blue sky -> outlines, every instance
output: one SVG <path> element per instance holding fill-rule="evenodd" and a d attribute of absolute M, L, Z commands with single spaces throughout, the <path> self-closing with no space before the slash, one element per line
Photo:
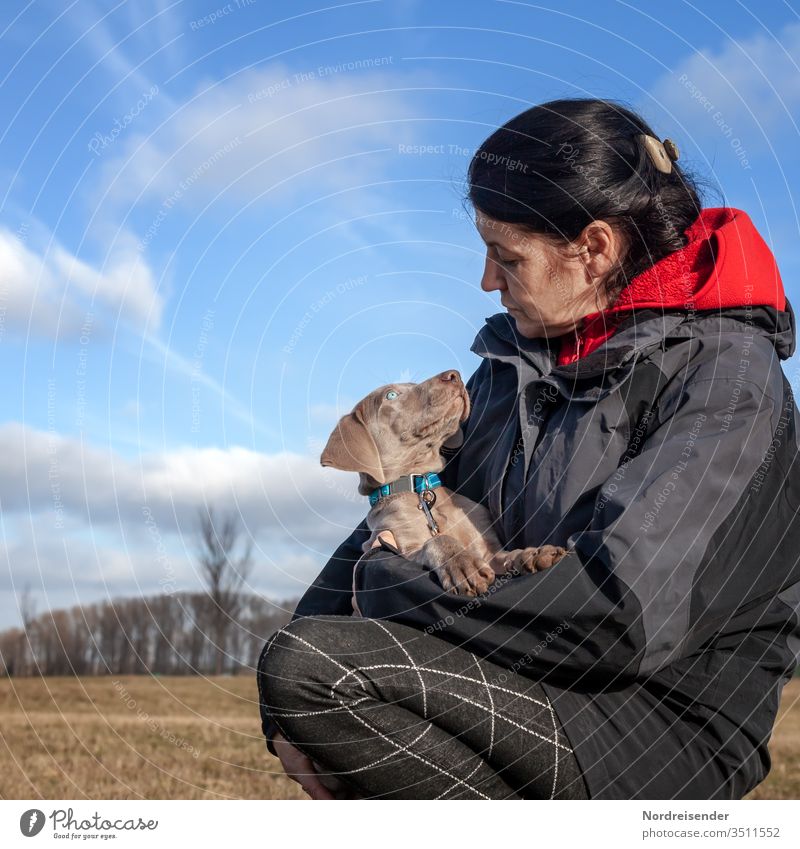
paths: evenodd
<path fill-rule="evenodd" d="M 468 348 L 486 316 L 498 311 L 498 297 L 480 291 L 484 248 L 461 202 L 469 156 L 493 129 L 529 106 L 560 96 L 609 96 L 638 108 L 710 188 L 705 205 L 745 208 L 775 252 L 789 296 L 796 302 L 798 215 L 795 199 L 800 88 L 800 20 L 796 3 L 715 2 L 658 4 L 561 1 L 552 8 L 521 2 L 308 2 L 43 1 L 6 3 L 0 45 L 0 350 L 2 357 L 0 626 L 17 622 L 17 595 L 28 584 L 40 609 L 199 583 L 193 549 L 195 511 L 204 504 L 237 511 L 256 544 L 251 589 L 279 599 L 298 595 L 367 510 L 354 475 L 319 468 L 319 453 L 337 418 L 375 386 L 395 380 L 420 380 L 451 366 L 468 378 L 479 362 Z M 798 367 L 792 360 L 784 367 L 794 381 Z"/>

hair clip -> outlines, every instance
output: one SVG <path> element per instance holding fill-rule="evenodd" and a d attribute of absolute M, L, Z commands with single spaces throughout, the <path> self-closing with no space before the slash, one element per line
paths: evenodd
<path fill-rule="evenodd" d="M 663 142 L 652 136 L 643 134 L 637 134 L 636 138 L 642 142 L 656 168 L 663 173 L 669 174 L 672 170 L 672 162 L 679 158 L 679 151 L 674 142 L 670 139 L 664 139 Z"/>

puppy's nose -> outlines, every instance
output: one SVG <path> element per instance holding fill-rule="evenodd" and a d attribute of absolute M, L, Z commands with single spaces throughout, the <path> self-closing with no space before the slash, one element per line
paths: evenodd
<path fill-rule="evenodd" d="M 449 370 L 440 374 L 439 377 L 443 382 L 457 382 L 460 378 L 458 371 L 453 370 Z"/>

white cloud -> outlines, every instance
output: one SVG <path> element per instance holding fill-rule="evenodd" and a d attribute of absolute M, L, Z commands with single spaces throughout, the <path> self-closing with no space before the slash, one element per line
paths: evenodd
<path fill-rule="evenodd" d="M 181 35 L 177 18 L 157 0 L 158 9 L 148 8 L 144 2 L 126 4 L 124 10 L 130 22 L 123 22 L 119 33 L 115 33 L 110 23 L 111 11 L 87 0 L 83 0 L 81 15 L 65 15 L 64 22 L 73 27 L 78 40 L 88 51 L 102 69 L 104 79 L 118 81 L 109 94 L 119 91 L 117 97 L 125 103 L 131 94 L 149 90 L 154 82 L 143 68 L 152 67 L 154 55 L 161 61 L 174 61 L 173 53 L 179 49 Z M 128 58 L 128 51 L 131 46 L 131 38 L 146 43 L 150 61 L 146 63 L 136 62 Z M 159 99 L 169 101 L 167 96 L 162 92 Z"/>
<path fill-rule="evenodd" d="M 411 125 L 402 123 L 416 114 L 405 94 L 392 91 L 398 82 L 393 56 L 390 63 L 321 73 L 319 68 L 292 68 L 278 61 L 260 70 L 247 70 L 222 82 L 203 81 L 188 101 L 176 108 L 165 125 L 149 136 L 140 132 L 127 138 L 120 154 L 104 163 L 104 177 L 97 197 L 107 192 L 119 203 L 128 203 L 148 194 L 166 206 L 165 215 L 176 204 L 188 200 L 197 206 L 223 190 L 230 190 L 236 200 L 251 199 L 267 191 L 272 202 L 295 195 L 300 188 L 310 188 L 317 194 L 348 188 L 362 180 L 367 181 L 381 175 L 383 157 L 368 153 L 376 149 L 395 151 L 411 139 Z M 404 71 L 403 85 L 412 86 L 424 82 L 417 73 Z M 348 58 L 352 62 L 382 59 L 367 54 Z"/>
<path fill-rule="evenodd" d="M 196 559 L 198 509 L 211 504 L 216 515 L 237 512 L 246 535 L 252 537 L 254 566 L 248 588 L 279 600 L 301 596 L 339 544 L 363 518 L 369 508 L 365 498 L 357 494 L 357 475 L 321 468 L 318 458 L 286 453 L 267 455 L 238 446 L 227 449 L 188 449 L 143 455 L 136 461 L 62 435 L 36 430 L 19 423 L 0 424 L 0 451 L 6 459 L 0 485 L 4 535 L 0 545 L 0 628 L 18 621 L 12 600 L 29 584 L 43 607 L 62 607 L 106 598 L 163 592 L 165 580 L 177 590 L 197 590 L 202 584 Z"/>
<path fill-rule="evenodd" d="M 800 24 L 793 21 L 774 34 L 760 32 L 741 40 L 728 39 L 718 50 L 702 49 L 691 55 L 655 84 L 652 90 L 653 98 L 665 111 L 665 134 L 673 137 L 670 127 L 677 119 L 690 132 L 708 138 L 721 140 L 721 150 L 737 139 L 745 153 L 766 149 L 772 140 L 769 133 L 782 123 L 793 120 L 800 104 Z M 677 125 L 674 134 L 681 135 Z"/>
<path fill-rule="evenodd" d="M 27 333 L 28 329 L 37 335 L 55 338 L 75 337 L 90 310 L 94 312 L 97 303 L 105 306 L 138 329 L 159 327 L 164 301 L 156 291 L 151 270 L 123 238 L 104 267 L 99 270 L 77 258 L 55 242 L 42 253 L 35 251 L 6 228 L 0 227 L 0 306 L 4 306 L 4 326 L 12 332 Z M 96 330 L 100 323 L 96 321 L 92 328 Z"/>
<path fill-rule="evenodd" d="M 120 533 L 118 546 L 92 538 L 91 534 L 71 535 L 64 538 L 45 534 L 29 525 L 21 528 L 13 541 L 0 541 L 0 558 L 7 568 L 0 570 L 0 630 L 20 623 L 19 599 L 28 591 L 37 613 L 110 599 L 156 595 L 166 593 L 201 590 L 203 584 L 192 549 L 183 549 L 178 540 L 157 550 L 152 540 L 131 546 Z M 324 554 L 315 556 L 284 547 L 263 551 L 255 547 L 253 555 L 253 566 L 246 589 L 277 601 L 298 598 L 317 575 L 328 556 Z"/>
<path fill-rule="evenodd" d="M 14 421 L 0 426 L 0 451 L 6 459 L 0 486 L 0 500 L 4 512 L 39 513 L 50 520 L 41 527 L 52 527 L 58 518 L 81 519 L 88 527 L 124 528 L 127 535 L 144 539 L 148 533 L 144 510 L 148 509 L 162 534 L 193 533 L 199 508 L 208 503 L 217 511 L 236 511 L 253 537 L 296 547 L 297 552 L 326 552 L 348 534 L 368 511 L 367 500 L 357 493 L 358 476 L 320 467 L 318 456 L 306 456 L 288 452 L 267 455 L 238 445 L 226 449 L 189 447 L 168 452 L 146 453 L 133 460 L 88 444 L 80 439 L 35 429 Z"/>

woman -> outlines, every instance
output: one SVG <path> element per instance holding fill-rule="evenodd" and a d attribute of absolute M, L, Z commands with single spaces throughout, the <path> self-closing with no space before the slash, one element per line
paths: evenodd
<path fill-rule="evenodd" d="M 611 101 L 579 99 L 550 102 L 525 111 L 492 134 L 472 158 L 468 188 L 477 228 L 488 249 L 482 289 L 497 292 L 506 311 L 487 318 L 471 349 L 484 360 L 467 384 L 473 407 L 441 477 L 445 484 L 490 507 L 507 548 L 560 544 L 569 552 L 549 570 L 498 580 L 477 600 L 443 593 L 433 575 L 382 546 L 361 557 L 364 523 L 344 542 L 300 602 L 292 622 L 272 636 L 261 657 L 259 676 L 264 731 L 288 772 L 315 798 L 329 798 L 327 772 L 368 798 L 536 798 L 739 799 L 763 780 L 771 766 L 767 746 L 784 684 L 795 668 L 800 601 L 798 411 L 779 363 L 795 350 L 795 322 L 773 256 L 744 211 L 701 207 L 696 188 L 679 166 L 673 142 L 660 142 L 641 117 Z M 352 592 L 362 618 L 350 616 Z"/>

